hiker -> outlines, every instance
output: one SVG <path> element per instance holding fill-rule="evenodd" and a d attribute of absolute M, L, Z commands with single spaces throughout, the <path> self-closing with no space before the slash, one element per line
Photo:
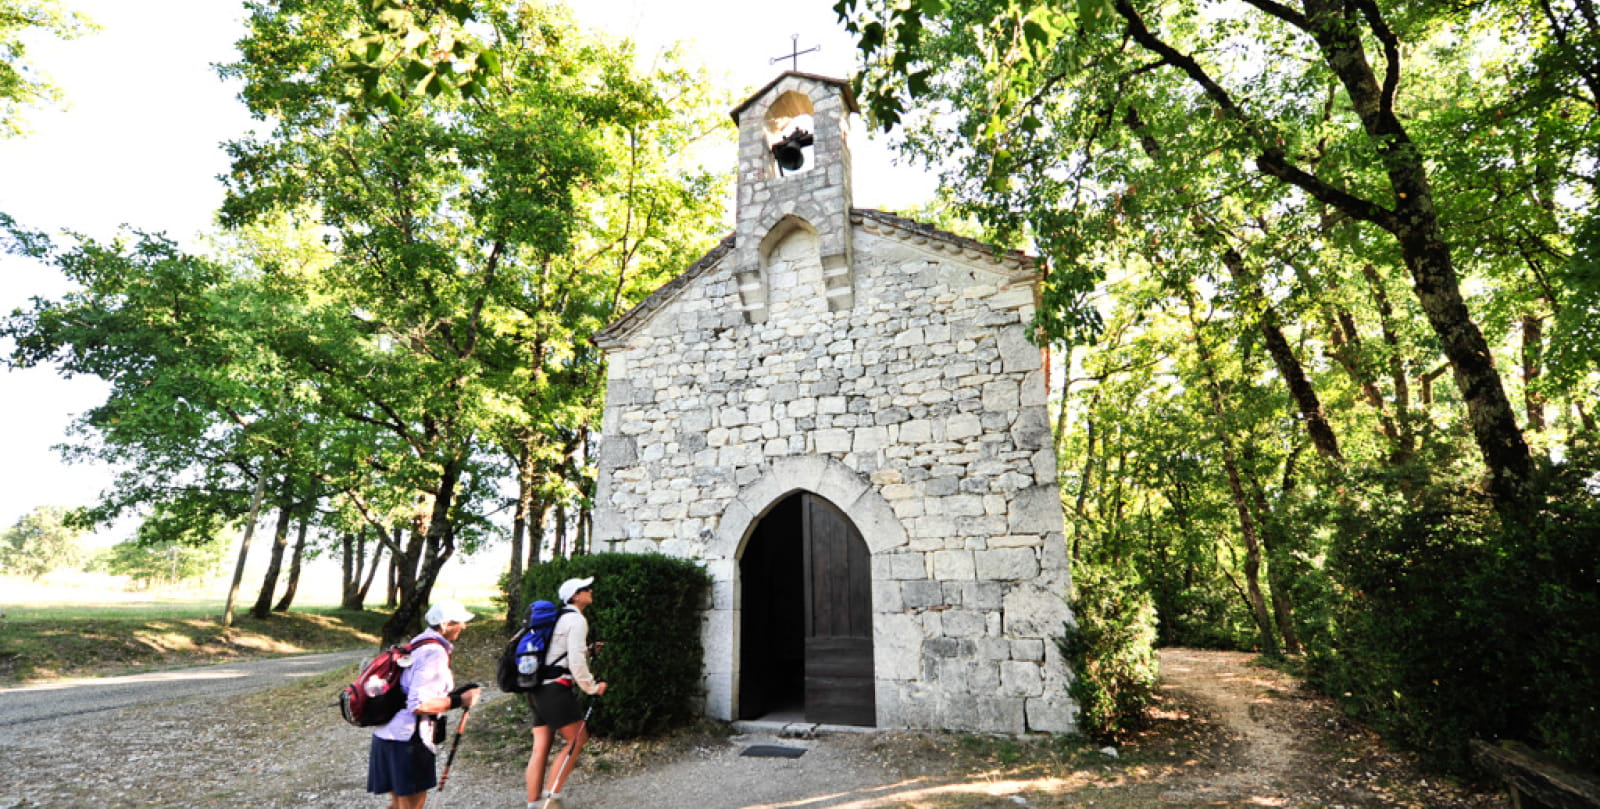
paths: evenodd
<path fill-rule="evenodd" d="M 482 690 L 472 683 L 456 688 L 450 665 L 450 651 L 473 614 L 457 601 L 444 601 L 433 604 L 424 615 L 428 628 L 411 640 L 411 663 L 401 676 L 407 704 L 387 723 L 374 730 L 369 755 L 367 792 L 390 795 L 389 809 L 422 809 L 429 791 L 437 784 L 436 751 L 446 726 L 443 715 L 453 708 L 470 708 L 478 699 Z"/>
<path fill-rule="evenodd" d="M 547 665 L 564 667 L 564 671 L 533 689 L 531 701 L 534 709 L 533 746 L 526 772 L 526 792 L 529 809 L 538 809 L 544 800 L 544 809 L 560 809 L 564 785 L 588 736 L 586 724 L 581 717 L 574 685 L 591 695 L 602 696 L 608 685 L 604 682 L 596 682 L 588 666 L 588 624 L 581 612 L 592 603 L 594 577 L 563 581 L 557 593 L 562 604 L 572 609 L 563 612 L 555 625 L 546 659 Z M 568 751 L 559 760 L 558 770 L 551 779 L 549 790 L 544 790 L 546 763 L 556 732 L 564 738 Z"/>

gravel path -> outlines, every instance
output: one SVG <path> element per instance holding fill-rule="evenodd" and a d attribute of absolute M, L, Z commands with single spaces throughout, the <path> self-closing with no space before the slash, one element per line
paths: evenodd
<path fill-rule="evenodd" d="M 612 772 L 581 766 L 569 785 L 568 809 L 885 809 L 909 806 L 972 809 L 1081 807 L 1143 809 L 1151 806 L 1414 807 L 1506 807 L 1501 796 L 1468 793 L 1422 778 L 1363 731 L 1343 726 L 1328 704 L 1301 691 L 1291 677 L 1251 665 L 1246 655 L 1169 650 L 1163 652 L 1168 734 L 1144 743 L 1147 764 L 1137 765 L 1093 754 L 1075 764 L 961 776 L 953 737 L 898 733 L 840 733 L 803 741 L 753 733 L 725 739 L 708 737 L 666 758 Z M 187 699 L 14 726 L 0 750 L 0 809 L 119 807 L 295 809 L 381 809 L 386 800 L 363 792 L 368 731 L 343 724 L 326 681 L 261 694 Z M 470 727 L 446 791 L 429 798 L 428 809 L 523 809 L 521 740 L 496 753 L 486 733 L 475 738 Z M 748 757 L 740 754 L 753 744 L 805 749 L 799 758 Z M 493 693 L 474 715 L 496 711 Z"/>

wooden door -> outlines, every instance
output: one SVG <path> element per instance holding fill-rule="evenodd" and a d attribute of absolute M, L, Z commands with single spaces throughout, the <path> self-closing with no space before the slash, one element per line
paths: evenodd
<path fill-rule="evenodd" d="M 802 496 L 804 582 L 809 583 L 805 591 L 805 706 L 807 722 L 872 726 L 876 723 L 873 668 L 870 555 L 862 536 L 844 514 L 822 498 L 807 494 Z"/>

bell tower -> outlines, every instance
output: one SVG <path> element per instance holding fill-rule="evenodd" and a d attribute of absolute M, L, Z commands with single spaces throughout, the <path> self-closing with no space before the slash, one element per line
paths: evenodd
<path fill-rule="evenodd" d="M 778 77 L 730 112 L 739 129 L 739 156 L 735 268 L 742 309 L 748 322 L 763 323 L 768 316 L 767 253 L 782 236 L 800 227 L 815 234 L 824 275 L 824 293 L 829 311 L 846 311 L 854 305 L 854 292 L 851 265 L 851 169 L 847 138 L 849 114 L 860 112 L 847 81 L 790 70 Z"/>

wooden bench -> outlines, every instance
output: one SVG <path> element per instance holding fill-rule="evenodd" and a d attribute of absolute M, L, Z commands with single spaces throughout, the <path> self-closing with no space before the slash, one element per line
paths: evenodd
<path fill-rule="evenodd" d="M 1575 770 L 1514 741 L 1505 741 L 1495 744 L 1475 739 L 1470 741 L 1473 761 L 1483 769 L 1499 776 L 1507 783 L 1514 809 L 1600 809 L 1600 782 L 1592 776 Z"/>

